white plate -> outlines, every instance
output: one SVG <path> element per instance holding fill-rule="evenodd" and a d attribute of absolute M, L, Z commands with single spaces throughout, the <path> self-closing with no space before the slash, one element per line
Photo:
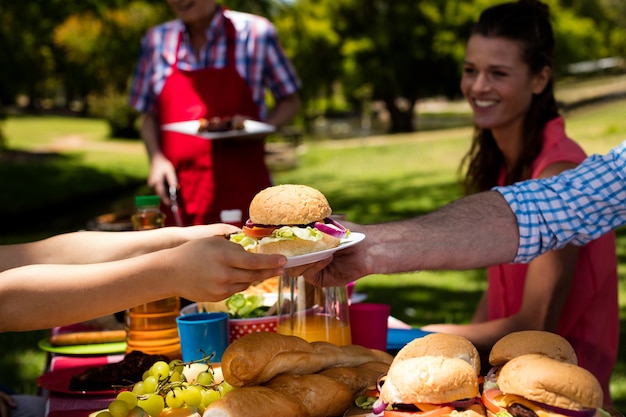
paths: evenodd
<path fill-rule="evenodd" d="M 308 254 L 291 257 L 289 257 L 285 268 L 290 268 L 317 262 L 330 257 L 335 252 L 352 246 L 360 242 L 365 238 L 364 234 L 356 232 L 351 232 L 347 238 L 342 239 L 340 244 L 337 247 L 321 251 Z"/>
<path fill-rule="evenodd" d="M 200 120 L 193 120 L 191 121 L 187 121 L 171 123 L 162 125 L 160 129 L 182 133 L 199 137 L 210 140 L 234 138 L 242 138 L 250 136 L 263 136 L 275 132 L 275 126 L 257 121 L 253 120 L 247 120 L 243 121 L 244 129 L 224 131 L 222 132 L 198 132 L 200 125 Z"/>

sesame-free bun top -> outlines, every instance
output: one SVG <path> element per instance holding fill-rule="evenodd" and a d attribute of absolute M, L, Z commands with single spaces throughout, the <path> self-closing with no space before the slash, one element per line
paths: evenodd
<path fill-rule="evenodd" d="M 441 333 L 432 333 L 420 338 L 417 338 L 405 345 L 397 354 L 394 360 L 399 362 L 412 357 L 416 357 L 428 355 L 431 356 L 441 356 L 449 358 L 456 358 L 464 360 L 473 367 L 477 376 L 481 370 L 480 356 L 475 346 L 467 339 L 461 336 Z"/>
<path fill-rule="evenodd" d="M 388 404 L 399 403 L 411 404 L 416 403 L 422 403 L 441 404 L 478 396 L 478 377 L 473 367 L 462 359 L 439 356 L 420 356 L 406 359 L 400 362 L 394 361 L 390 367 L 380 392 L 380 399 Z"/>
<path fill-rule="evenodd" d="M 303 225 L 322 220 L 333 212 L 325 196 L 318 190 L 308 186 L 293 184 L 286 184 L 269 187 L 259 192 L 253 199 L 249 208 L 250 218 L 253 223 L 267 225 Z"/>
<path fill-rule="evenodd" d="M 572 346 L 566 339 L 559 335 L 548 331 L 528 330 L 523 331 L 512 332 L 498 340 L 493 346 L 490 352 L 489 359 L 489 363 L 493 366 L 499 366 L 516 357 L 522 355 L 535 353 L 544 355 L 560 361 L 577 365 L 578 363 L 577 356 Z"/>
<path fill-rule="evenodd" d="M 562 408 L 573 410 L 580 410 L 584 408 L 600 408 L 603 403 L 603 392 L 598 380 L 588 370 L 573 364 L 567 363 L 539 354 L 528 354 L 519 356 L 507 362 L 502 368 L 498 376 L 498 384 L 501 391 L 506 394 L 515 394 L 531 400 Z"/>

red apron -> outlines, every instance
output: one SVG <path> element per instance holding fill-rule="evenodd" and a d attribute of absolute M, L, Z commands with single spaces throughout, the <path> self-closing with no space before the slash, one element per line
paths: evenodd
<path fill-rule="evenodd" d="M 242 221 L 247 220 L 249 203 L 259 191 L 271 185 L 270 175 L 265 162 L 264 141 L 257 139 L 229 139 L 209 140 L 186 134 L 161 130 L 161 144 L 163 153 L 175 167 L 179 184 L 179 207 L 184 225 L 206 224 L 220 222 L 220 213 L 224 210 L 241 209 Z M 259 108 L 253 100 L 251 91 L 245 80 L 238 73 L 235 66 L 235 30 L 231 20 L 225 19 L 227 42 L 227 62 L 225 68 L 208 68 L 192 71 L 178 70 L 178 47 L 171 75 L 167 77 L 163 89 L 158 98 L 158 109 L 161 124 L 215 117 L 224 117 L 238 114 L 259 120 Z M 161 207 L 167 215 L 166 224 L 174 225 L 174 217 L 168 207 Z"/>

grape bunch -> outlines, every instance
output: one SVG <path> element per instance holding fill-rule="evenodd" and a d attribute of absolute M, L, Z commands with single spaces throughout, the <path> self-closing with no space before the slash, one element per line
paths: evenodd
<path fill-rule="evenodd" d="M 201 414 L 208 405 L 217 400 L 227 392 L 234 388 L 225 381 L 216 381 L 213 368 L 207 363 L 185 363 L 179 360 L 174 360 L 169 363 L 162 361 L 157 361 L 144 373 L 142 380 L 131 385 L 117 388 L 121 389 L 114 400 L 110 402 L 107 409 L 97 413 L 94 417 L 136 417 L 191 416 L 196 412 Z"/>

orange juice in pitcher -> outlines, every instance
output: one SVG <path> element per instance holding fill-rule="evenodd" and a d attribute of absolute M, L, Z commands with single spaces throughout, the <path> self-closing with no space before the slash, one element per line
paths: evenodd
<path fill-rule="evenodd" d="M 317 341 L 324 341 L 339 345 L 346 345 L 351 344 L 351 337 L 348 313 L 348 301 L 347 290 L 346 286 L 336 287 L 319 287 L 306 282 L 303 276 L 291 277 L 286 272 L 280 279 L 278 302 L 278 321 L 277 332 L 281 334 L 297 336 L 310 342 Z"/>

